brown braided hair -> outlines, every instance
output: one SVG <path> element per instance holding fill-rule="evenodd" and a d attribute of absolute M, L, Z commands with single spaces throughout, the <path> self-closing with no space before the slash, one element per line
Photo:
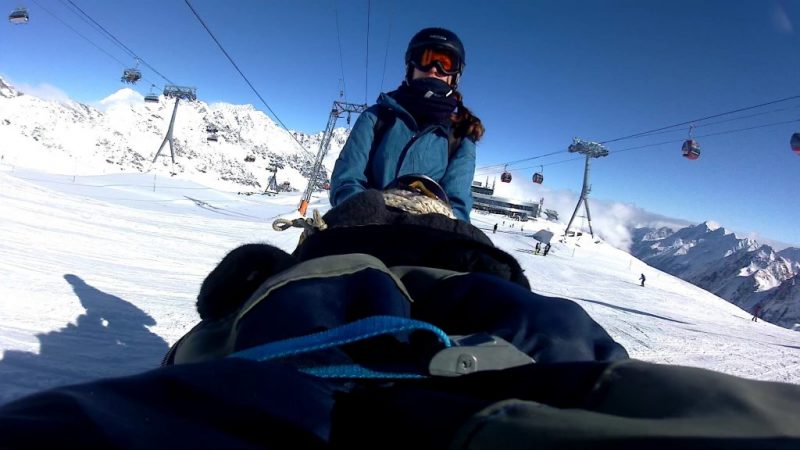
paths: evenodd
<path fill-rule="evenodd" d="M 471 112 L 463 103 L 463 95 L 458 91 L 454 90 L 451 95 L 459 102 L 456 110 L 451 116 L 452 125 L 454 129 L 455 136 L 464 138 L 468 137 L 477 143 L 486 131 L 480 119 Z"/>

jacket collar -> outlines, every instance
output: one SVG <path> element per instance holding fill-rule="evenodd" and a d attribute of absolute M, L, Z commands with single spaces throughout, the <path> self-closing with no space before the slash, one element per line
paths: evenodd
<path fill-rule="evenodd" d="M 413 129 L 420 131 L 417 123 L 413 116 L 393 98 L 385 93 L 381 93 L 378 97 L 377 104 L 387 107 L 395 111 L 398 117 L 405 121 L 405 122 L 413 125 Z M 432 127 L 441 129 L 446 134 L 449 130 L 441 125 L 432 125 Z"/>
<path fill-rule="evenodd" d="M 402 118 L 405 121 L 414 124 L 415 128 L 417 127 L 416 122 L 412 115 L 393 98 L 385 93 L 380 93 L 377 102 L 378 104 L 389 108 L 395 111 L 398 117 Z"/>

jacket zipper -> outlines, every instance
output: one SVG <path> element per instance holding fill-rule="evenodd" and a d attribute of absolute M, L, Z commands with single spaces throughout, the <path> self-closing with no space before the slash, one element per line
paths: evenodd
<path fill-rule="evenodd" d="M 400 169 L 410 147 L 419 137 L 431 130 L 435 128 L 435 126 L 431 125 L 420 131 L 415 132 L 412 137 L 407 144 L 406 144 L 401 152 L 400 157 L 397 164 L 395 174 L 396 179 L 399 175 Z"/>

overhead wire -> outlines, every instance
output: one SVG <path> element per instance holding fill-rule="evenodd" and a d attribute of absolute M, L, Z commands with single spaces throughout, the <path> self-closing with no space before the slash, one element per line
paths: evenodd
<path fill-rule="evenodd" d="M 504 163 L 490 165 L 481 167 L 476 169 L 476 171 L 480 170 L 491 169 L 498 167 L 516 164 L 519 163 L 542 158 L 558 154 L 566 152 L 564 150 L 557 151 L 545 154 L 508 162 Z"/>
<path fill-rule="evenodd" d="M 693 130 L 722 124 L 769 114 L 773 114 L 779 112 L 788 111 L 796 109 L 800 109 L 800 105 L 757 113 L 747 115 L 709 123 L 697 125 L 692 125 Z M 672 129 L 655 132 L 650 134 L 638 137 L 640 138 L 679 132 L 685 132 L 686 130 L 682 128 L 678 129 Z"/>
<path fill-rule="evenodd" d="M 365 98 L 364 103 L 368 102 L 368 81 L 369 45 L 370 23 L 371 0 L 367 0 L 367 15 L 366 50 L 365 73 Z"/>
<path fill-rule="evenodd" d="M 757 125 L 755 126 L 740 128 L 718 132 L 695 136 L 698 139 L 737 133 L 775 126 L 783 125 L 800 122 L 800 118 L 790 120 Z M 620 153 L 630 151 L 643 149 L 684 142 L 686 140 L 682 138 L 680 139 L 670 140 L 661 142 L 641 145 L 618 150 L 612 150 L 608 153 Z M 526 170 L 541 166 L 545 167 L 564 163 L 572 161 L 584 160 L 584 156 L 577 157 L 554 162 L 519 168 L 508 169 L 507 172 L 514 172 Z M 476 176 L 490 175 L 500 173 L 489 169 L 504 165 L 499 165 L 487 166 L 483 169 L 490 171 L 478 173 L 476 168 Z M 548 156 L 566 152 L 567 151 L 559 151 L 548 154 Z"/>
<path fill-rule="evenodd" d="M 339 55 L 339 59 L 341 76 L 342 84 L 342 97 L 346 100 L 346 85 L 345 80 L 343 58 L 343 54 L 341 40 L 341 35 L 339 23 L 337 0 L 333 0 L 336 26 L 337 36 Z"/>
<path fill-rule="evenodd" d="M 695 136 L 695 138 L 699 139 L 703 138 L 737 133 L 747 131 L 792 123 L 800 122 L 800 118 L 791 120 L 758 125 L 750 127 L 736 129 L 702 135 Z M 650 144 L 611 151 L 609 153 L 619 153 L 634 150 L 662 145 L 677 143 L 685 141 L 683 138 L 678 140 L 672 140 L 654 144 Z"/>
<path fill-rule="evenodd" d="M 184 0 L 187 5 L 190 9 L 195 17 L 200 23 L 243 79 L 276 120 L 292 138 L 304 152 L 309 157 L 313 160 L 316 156 L 303 146 L 296 137 L 288 128 L 250 81 L 223 46 L 210 29 L 206 23 L 188 0 Z"/>
<path fill-rule="evenodd" d="M 734 110 L 716 114 L 676 124 L 605 141 L 599 142 L 602 144 L 637 138 L 642 138 L 667 133 L 675 132 L 680 130 L 672 130 L 680 126 L 693 125 L 697 128 L 721 124 L 733 121 L 800 108 L 800 106 L 795 106 L 742 116 L 706 124 L 695 125 L 696 123 L 711 119 L 788 101 L 792 100 L 799 99 L 800 95 L 796 95 L 775 100 L 748 107 L 739 108 Z M 542 158 L 556 154 L 569 152 L 566 150 L 562 150 L 554 152 L 513 161 L 493 164 L 476 168 L 476 175 L 478 171 L 492 170 L 497 167 L 502 167 Z M 773 125 L 763 125 L 759 126 L 719 133 L 715 133 L 697 137 L 704 137 L 715 136 L 729 133 L 762 128 Z M 641 148 L 663 145 L 669 143 L 682 142 L 683 140 L 677 141 L 668 141 L 656 144 L 649 144 Z M 774 125 L 796 122 L 793 120 L 786 122 L 780 122 Z M 633 149 L 637 149 L 641 147 L 634 147 Z M 490 171 L 488 174 L 496 173 Z M 627 151 L 631 149 L 626 149 L 622 151 Z M 620 152 L 620 150 L 611 152 Z"/>
<path fill-rule="evenodd" d="M 389 2 L 389 21 L 387 37 L 385 54 L 380 86 L 380 91 L 383 92 L 383 87 L 386 68 L 387 63 L 392 30 L 393 20 L 393 8 L 394 2 Z"/>
<path fill-rule="evenodd" d="M 98 22 L 71 0 L 65 0 L 103 32 L 108 38 L 126 52 L 133 58 L 147 67 L 152 71 L 170 84 L 175 84 L 168 78 L 161 73 L 144 59 L 138 55 Z"/>
<path fill-rule="evenodd" d="M 32 0 L 34 3 L 61 23 L 89 43 L 102 52 L 119 63 L 124 67 L 127 64 L 110 53 L 106 50 L 95 43 L 90 39 L 73 27 L 59 17 L 54 13 L 42 5 L 36 0 Z"/>
<path fill-rule="evenodd" d="M 71 12 L 80 18 L 86 23 L 92 26 L 107 37 L 114 44 L 128 54 L 131 58 L 135 58 L 138 56 L 134 52 L 101 25 L 90 16 L 81 8 L 72 1 L 70 0 L 60 0 L 61 3 L 68 7 L 71 6 Z"/>
<path fill-rule="evenodd" d="M 659 128 L 622 137 L 599 142 L 602 144 L 610 143 L 641 136 L 660 131 L 681 126 L 685 126 L 711 119 L 749 110 L 761 107 L 783 102 L 800 98 L 800 95 L 796 95 L 748 107 L 741 108 L 734 110 L 708 116 L 683 122 L 668 126 Z"/>
<path fill-rule="evenodd" d="M 86 41 L 100 51 L 118 63 L 123 67 L 128 67 L 128 63 L 124 62 L 97 44 L 92 40 L 65 21 L 53 12 L 45 7 L 36 0 L 32 0 L 36 5 L 54 18 L 77 35 Z M 148 79 L 149 78 L 142 77 L 142 79 L 154 85 L 155 83 Z"/>

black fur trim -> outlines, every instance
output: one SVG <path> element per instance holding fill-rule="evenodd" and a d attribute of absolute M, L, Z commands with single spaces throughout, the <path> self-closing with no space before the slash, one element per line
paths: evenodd
<path fill-rule="evenodd" d="M 296 258 L 282 250 L 267 244 L 254 243 L 241 246 L 229 252 L 206 278 L 203 283 L 197 298 L 197 309 L 202 319 L 212 320 L 221 318 L 238 309 L 255 291 L 263 282 L 273 275 L 294 265 L 298 262 Z"/>

